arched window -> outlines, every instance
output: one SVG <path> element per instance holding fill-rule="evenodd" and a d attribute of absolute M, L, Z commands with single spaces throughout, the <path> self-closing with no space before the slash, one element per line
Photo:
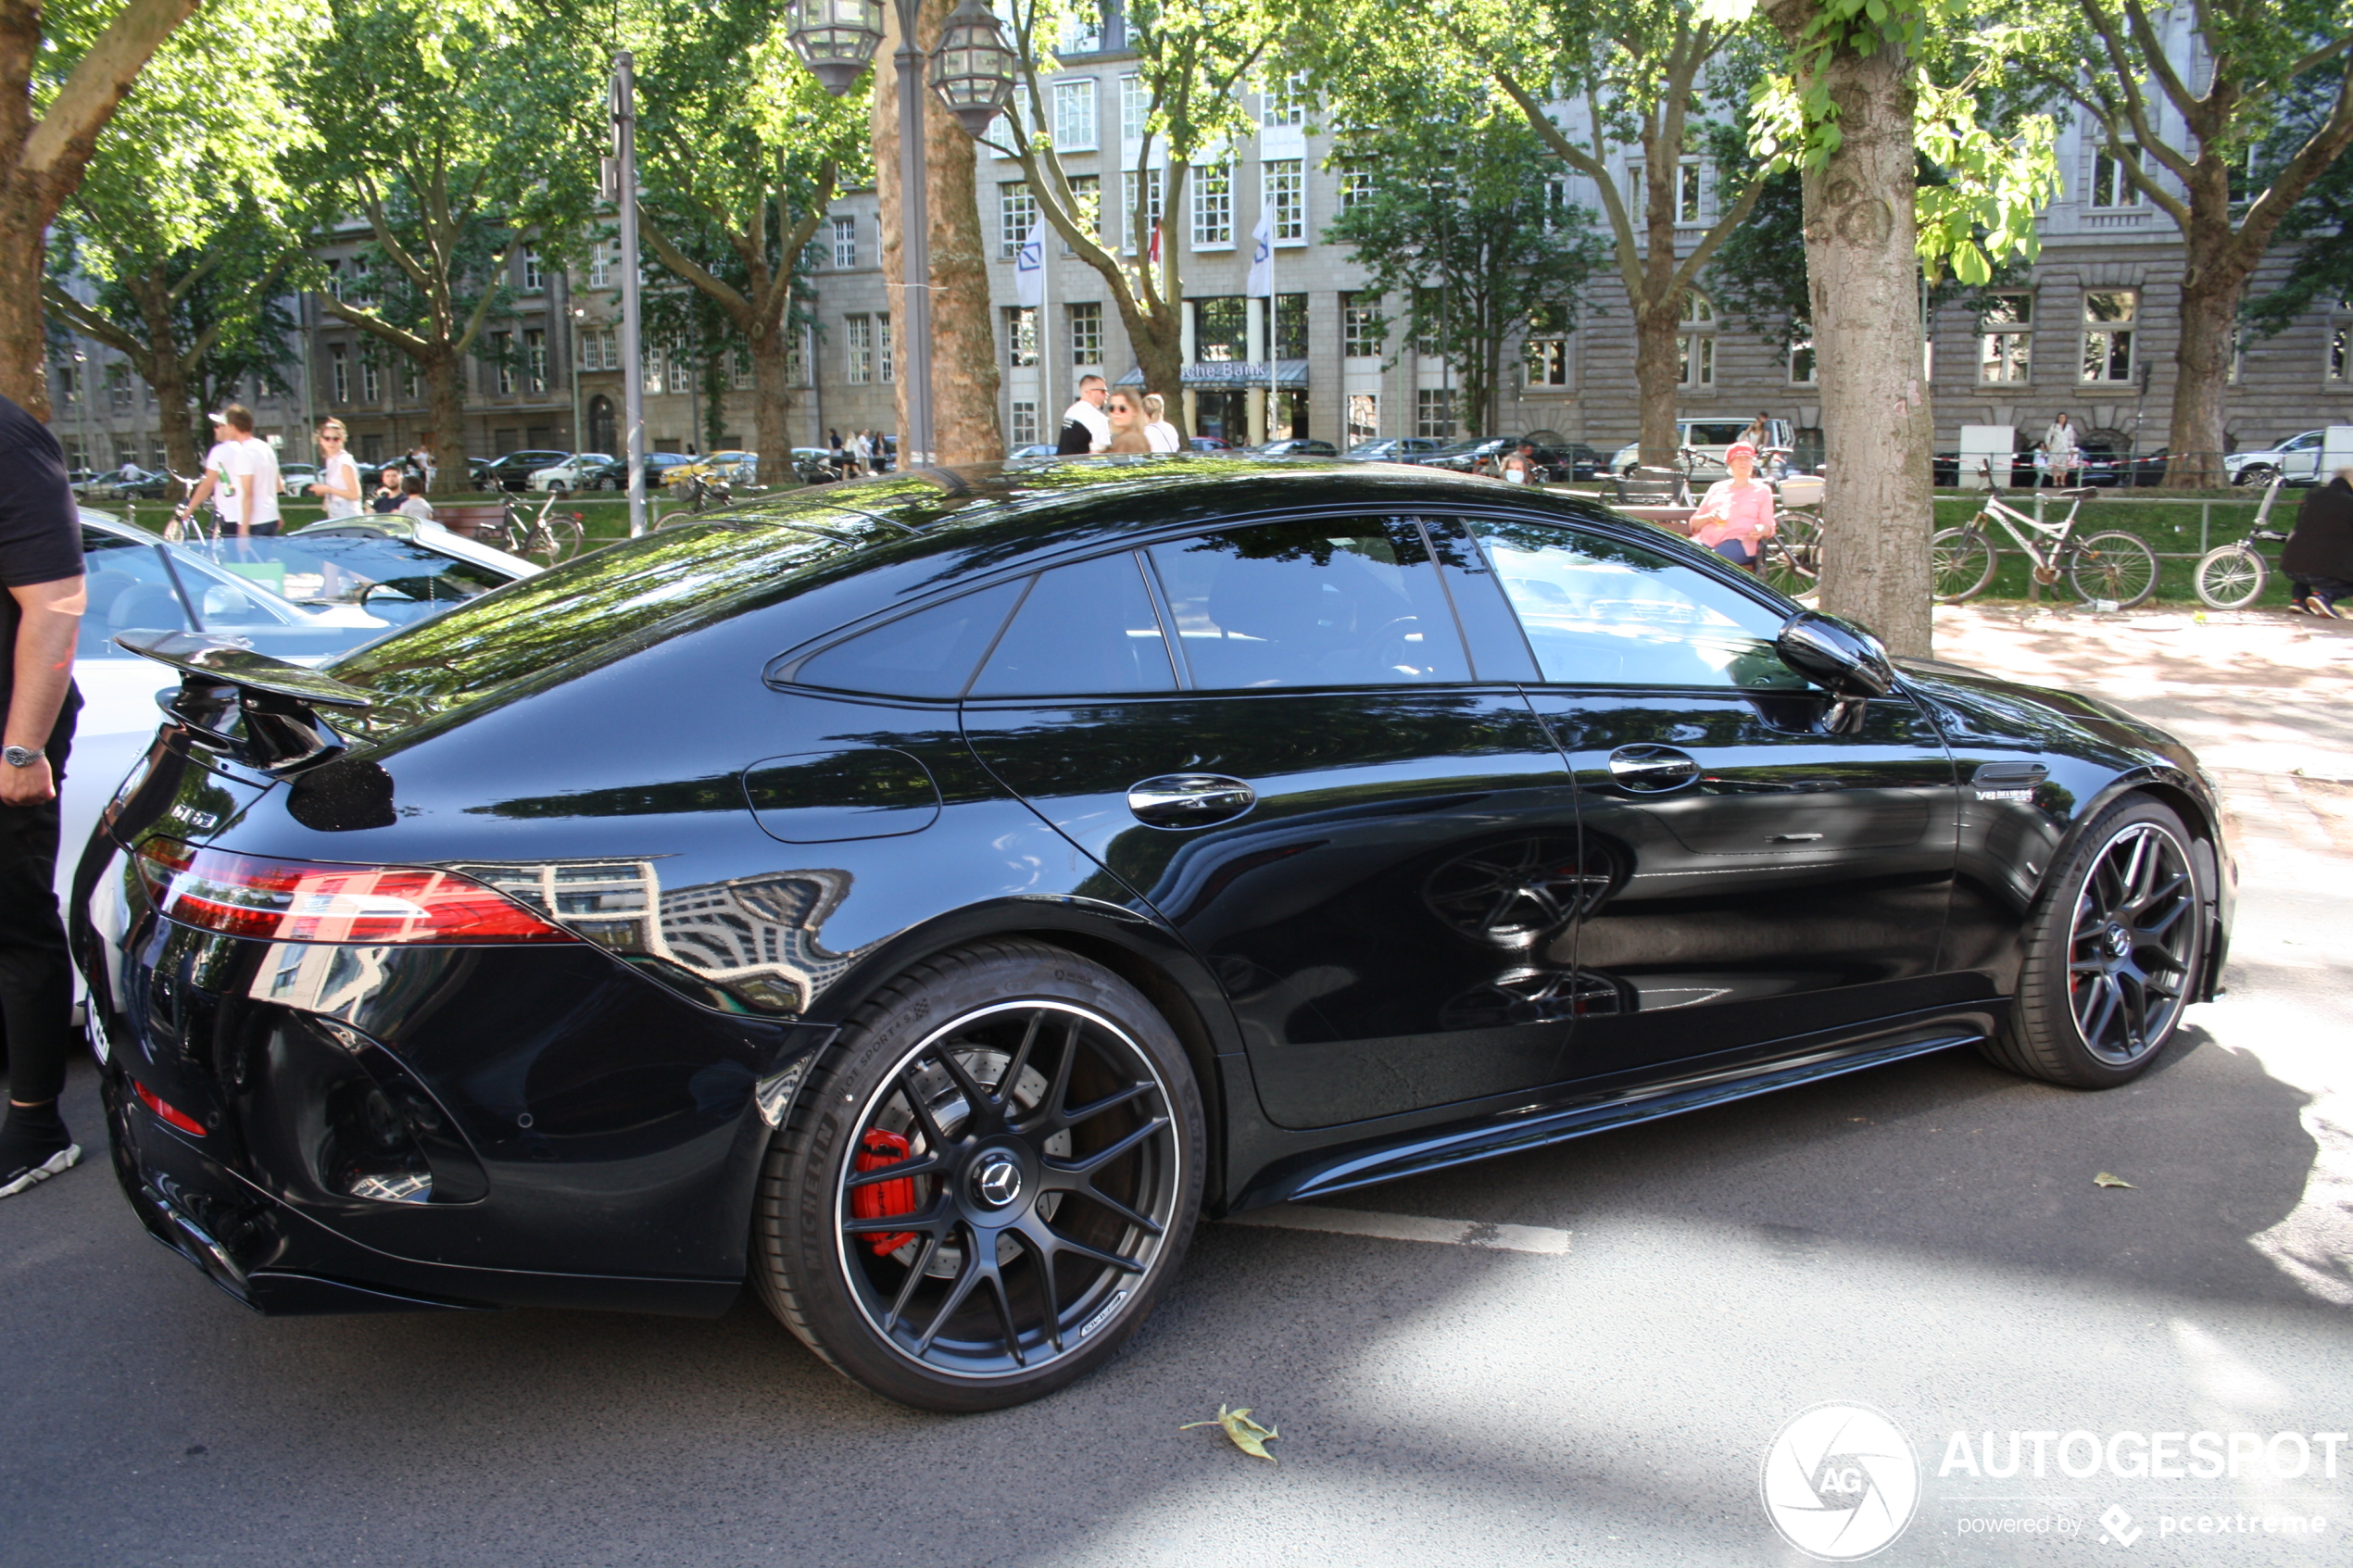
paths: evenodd
<path fill-rule="evenodd" d="M 591 399 L 588 409 L 588 446 L 590 450 L 613 454 L 618 453 L 617 430 L 613 405 L 609 397 L 599 395 Z"/>

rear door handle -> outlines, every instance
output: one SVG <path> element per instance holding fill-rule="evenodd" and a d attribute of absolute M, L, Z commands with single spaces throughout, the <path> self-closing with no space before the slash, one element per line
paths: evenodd
<path fill-rule="evenodd" d="M 1147 825 L 1169 829 L 1188 829 L 1215 824 L 1241 816 L 1254 806 L 1257 795 L 1249 784 L 1229 776 L 1202 773 L 1160 775 L 1133 784 L 1126 794 L 1130 813 Z"/>
<path fill-rule="evenodd" d="M 1615 783 L 1630 791 L 1640 793 L 1659 793 L 1681 787 L 1700 777 L 1699 762 L 1688 755 L 1671 747 L 1653 745 L 1637 745 L 1619 747 L 1609 755 L 1608 765 Z"/>

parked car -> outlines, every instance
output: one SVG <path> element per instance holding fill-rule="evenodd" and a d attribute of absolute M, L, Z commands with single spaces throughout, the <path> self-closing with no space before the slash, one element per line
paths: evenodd
<path fill-rule="evenodd" d="M 572 454 L 550 450 L 524 450 L 507 454 L 484 465 L 473 472 L 474 487 L 478 490 L 521 491 L 529 487 L 531 479 L 538 470 L 562 463 Z"/>
<path fill-rule="evenodd" d="M 1435 438 L 1418 437 L 1368 439 L 1351 447 L 1342 456 L 1348 460 L 1366 461 L 1410 462 L 1421 456 L 1435 451 L 1446 444 Z"/>
<path fill-rule="evenodd" d="M 1580 473 L 1573 450 L 1560 443 L 1550 432 L 1526 436 L 1505 436 L 1453 443 L 1417 459 L 1422 466 L 1438 467 L 1458 471 L 1494 471 L 1504 458 L 1525 444 L 1533 447 L 1532 457 L 1544 479 L 1557 483 L 1597 476 L 1596 455 L 1592 447 L 1580 447 L 1587 459 Z"/>
<path fill-rule="evenodd" d="M 626 458 L 615 458 L 605 464 L 586 470 L 584 488 L 600 491 L 624 491 L 628 486 Z M 648 493 L 651 494 L 660 489 L 669 470 L 695 461 L 691 456 L 679 453 L 648 453 L 645 458 L 645 483 Z"/>
<path fill-rule="evenodd" d="M 320 482 L 321 470 L 315 464 L 305 462 L 280 464 L 281 490 L 283 495 L 298 497 L 308 497 L 307 486 Z"/>
<path fill-rule="evenodd" d="M 1030 443 L 1015 448 L 1008 454 L 1008 460 L 1025 460 L 1033 458 L 1051 458 L 1057 455 L 1057 448 L 1053 444 L 1042 443 Z"/>
<path fill-rule="evenodd" d="M 1692 478 L 1713 481 L 1729 473 L 1722 459 L 1728 447 L 1741 439 L 1752 421 L 1740 419 L 1681 419 L 1677 421 L 1678 446 L 1692 453 Z M 1786 420 L 1769 419 L 1766 445 L 1785 448 L 1794 447 L 1794 427 Z M 1611 471 L 1622 474 L 1640 465 L 1640 443 L 1632 442 L 1619 448 L 1610 459 Z"/>
<path fill-rule="evenodd" d="M 749 485 L 756 483 L 759 459 L 756 453 L 731 450 L 717 452 L 701 458 L 691 458 L 685 463 L 665 469 L 660 481 L 664 486 L 675 487 L 698 473 L 711 482 L 723 482 L 730 485 Z"/>
<path fill-rule="evenodd" d="M 1339 455 L 1338 448 L 1329 442 L 1313 438 L 1288 438 L 1264 444 L 1249 450 L 1254 457 L 1335 457 Z"/>
<path fill-rule="evenodd" d="M 1798 607 L 1706 550 L 1572 496 L 1353 463 L 1203 464 L 1177 459 L 970 469 L 772 496 L 585 557 L 309 671 L 188 635 L 145 641 L 179 707 L 86 851 L 73 928 L 122 1190 L 147 1231 L 264 1314 L 521 1304 L 717 1314 L 749 1286 L 834 1368 L 911 1406 L 972 1411 L 1044 1396 L 1114 1356 L 1167 1290 L 1200 1219 L 1330 1195 L 1922 1055 L 1971 1046 L 2013 1073 L 2088 1089 L 2133 1082 L 2219 983 L 2236 884 L 2220 800 L 2186 746 L 2103 702 L 1886 653 L 1867 633 Z M 240 727 L 229 694 L 275 721 Z"/>
<path fill-rule="evenodd" d="M 563 493 L 590 487 L 589 479 L 594 471 L 612 463 L 614 459 L 610 453 L 585 452 L 572 455 L 561 461 L 533 471 L 528 478 L 527 488 L 533 491 Z"/>
<path fill-rule="evenodd" d="M 2288 485 L 2309 485 L 2320 483 L 2325 430 L 2311 430 L 2264 449 L 2229 453 L 2222 459 L 2224 471 L 2231 484 L 2268 485 L 2275 476 L 2284 476 Z"/>
<path fill-rule="evenodd" d="M 1230 451 L 1235 449 L 1232 445 L 1220 437 L 1195 434 L 1187 438 L 1189 449 L 1200 452 L 1214 452 Z"/>

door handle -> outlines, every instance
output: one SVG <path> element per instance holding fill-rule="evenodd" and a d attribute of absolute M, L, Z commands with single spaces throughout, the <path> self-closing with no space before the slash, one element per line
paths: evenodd
<path fill-rule="evenodd" d="M 1629 791 L 1640 793 L 1660 793 L 1680 787 L 1698 779 L 1701 770 L 1696 759 L 1672 747 L 1652 745 L 1637 745 L 1619 747 L 1609 755 L 1608 765 L 1615 782 Z"/>
<path fill-rule="evenodd" d="M 1133 784 L 1126 794 L 1130 813 L 1147 825 L 1169 829 L 1197 828 L 1229 821 L 1249 811 L 1256 802 L 1255 791 L 1245 782 L 1227 775 L 1206 774 L 1164 774 Z"/>

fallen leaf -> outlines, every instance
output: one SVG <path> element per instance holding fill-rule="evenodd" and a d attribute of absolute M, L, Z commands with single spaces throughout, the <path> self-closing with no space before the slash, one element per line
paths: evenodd
<path fill-rule="evenodd" d="M 1214 1425 L 1222 1428 L 1233 1444 L 1247 1454 L 1266 1460 L 1271 1463 L 1279 1462 L 1263 1445 L 1279 1437 L 1278 1432 L 1272 1426 L 1262 1426 L 1251 1419 L 1252 1411 L 1249 1407 L 1228 1411 L 1222 1403 L 1217 1415 L 1214 1420 L 1192 1423 L 1180 1426 L 1180 1431 Z"/>
<path fill-rule="evenodd" d="M 2108 1172 L 2100 1172 L 2095 1175 L 2095 1185 L 2104 1187 L 2122 1188 L 2135 1190 L 2133 1185 Z"/>

